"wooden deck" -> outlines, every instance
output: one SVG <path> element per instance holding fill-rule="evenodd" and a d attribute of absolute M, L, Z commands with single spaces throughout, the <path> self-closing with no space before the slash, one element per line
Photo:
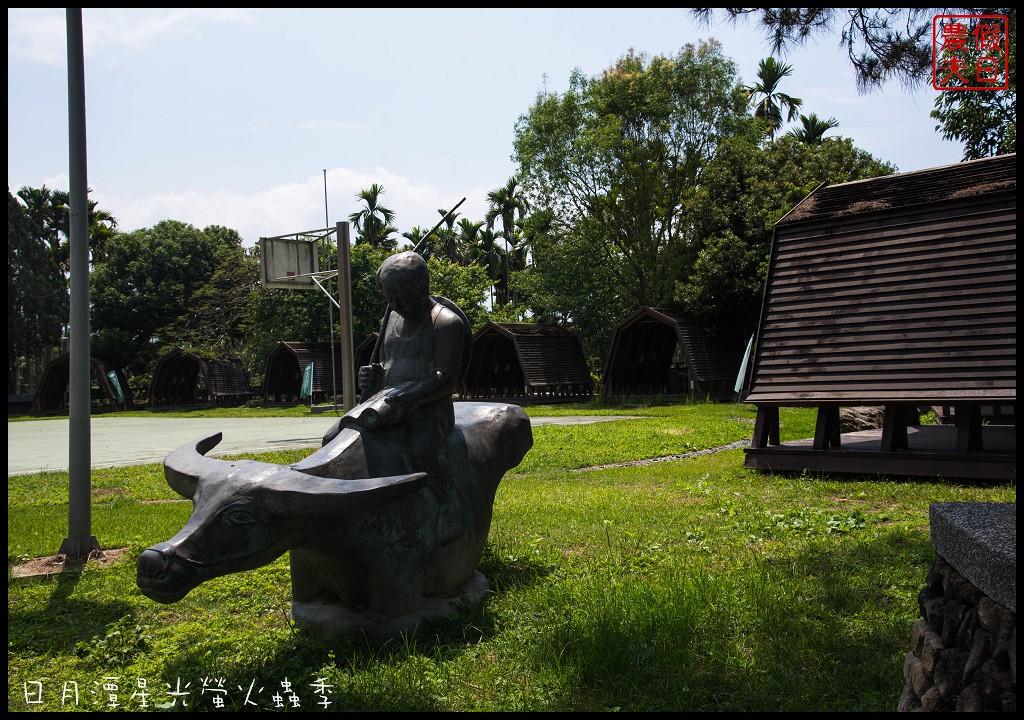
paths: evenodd
<path fill-rule="evenodd" d="M 812 438 L 746 449 L 745 467 L 765 471 L 804 471 L 876 476 L 917 477 L 1016 482 L 1016 427 L 1007 425 L 988 425 L 981 428 L 981 448 L 966 453 L 957 451 L 957 427 L 942 425 L 908 426 L 906 448 L 882 451 L 882 430 L 868 430 L 841 434 L 839 446 L 815 449 Z"/>

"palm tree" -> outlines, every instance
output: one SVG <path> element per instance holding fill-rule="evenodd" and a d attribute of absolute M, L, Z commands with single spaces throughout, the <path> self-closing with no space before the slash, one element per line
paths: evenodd
<path fill-rule="evenodd" d="M 436 235 L 432 235 L 431 238 L 424 242 L 424 238 L 429 231 L 429 229 L 419 226 L 415 226 L 410 230 L 400 234 L 411 242 L 412 248 L 417 250 L 426 260 L 435 254 L 435 241 Z"/>
<path fill-rule="evenodd" d="M 376 248 L 387 242 L 389 233 L 396 231 L 391 225 L 395 219 L 395 213 L 389 209 L 380 204 L 380 197 L 385 191 L 380 184 L 375 183 L 368 189 L 361 190 L 355 197 L 366 205 L 362 210 L 349 215 L 349 219 L 355 226 L 357 233 L 357 243 L 364 242 Z"/>
<path fill-rule="evenodd" d="M 45 242 L 56 259 L 59 255 L 60 237 L 60 221 L 52 191 L 44 185 L 39 188 L 23 186 L 17 192 L 18 197 L 25 203 L 27 215 L 37 238 Z"/>
<path fill-rule="evenodd" d="M 755 117 L 763 119 L 767 122 L 769 139 L 773 139 L 784 123 L 782 110 L 786 111 L 786 122 L 793 121 L 797 116 L 802 100 L 777 91 L 779 84 L 783 78 L 791 75 L 793 66 L 776 61 L 773 56 L 761 60 L 757 74 L 759 83 L 744 87 L 744 91 L 755 105 Z"/>
<path fill-rule="evenodd" d="M 93 267 L 107 259 L 106 243 L 117 231 L 117 220 L 109 212 L 97 209 L 97 201 L 87 199 L 89 249 L 90 253 L 90 263 Z M 59 219 L 60 230 L 70 241 L 70 195 L 68 191 L 55 190 L 52 195 L 56 214 Z M 60 264 L 70 272 L 70 243 L 61 251 Z M 87 193 L 92 191 L 88 188 Z"/>
<path fill-rule="evenodd" d="M 46 243 L 54 259 L 65 276 L 70 272 L 70 195 L 68 191 L 48 189 L 45 185 L 39 188 L 24 186 L 18 190 L 18 195 L 26 205 L 26 211 L 37 237 Z M 94 266 L 106 259 L 106 243 L 117 231 L 117 220 L 109 212 L 97 209 L 97 201 L 89 199 L 87 203 L 88 240 L 90 252 L 90 263 Z M 90 187 L 86 193 L 93 192 Z"/>
<path fill-rule="evenodd" d="M 457 256 L 451 258 L 453 262 L 457 262 L 463 264 L 468 261 L 473 251 L 477 246 L 477 239 L 484 225 L 484 221 L 471 221 L 467 218 L 463 218 L 458 221 L 454 247 Z"/>
<path fill-rule="evenodd" d="M 803 127 L 791 129 L 786 135 L 806 144 L 811 145 L 821 145 L 824 139 L 823 137 L 824 133 L 831 129 L 838 127 L 839 123 L 833 118 L 823 120 L 813 113 L 809 115 L 800 114 L 800 120 Z"/>
<path fill-rule="evenodd" d="M 485 221 L 489 230 L 500 217 L 502 224 L 502 235 L 506 241 L 504 277 L 505 298 L 503 304 L 507 304 L 510 299 L 508 295 L 508 273 L 509 243 L 515 244 L 517 238 L 516 223 L 516 215 L 521 219 L 530 211 L 530 205 L 522 193 L 517 193 L 519 178 L 513 175 L 504 186 L 488 193 L 487 198 L 490 206 L 485 216 Z"/>
<path fill-rule="evenodd" d="M 444 258 L 454 263 L 460 263 L 460 251 L 458 247 L 458 241 L 454 228 L 456 218 L 462 213 L 450 212 L 444 208 L 438 208 L 437 212 L 441 215 L 441 223 L 437 226 L 429 240 L 425 243 L 431 250 L 433 257 Z"/>
<path fill-rule="evenodd" d="M 477 244 L 471 251 L 471 258 L 485 269 L 488 277 L 491 281 L 491 305 L 494 301 L 494 287 L 499 281 L 502 265 L 503 253 L 496 240 L 501 237 L 501 232 L 495 232 L 492 228 L 482 227 L 477 234 Z"/>

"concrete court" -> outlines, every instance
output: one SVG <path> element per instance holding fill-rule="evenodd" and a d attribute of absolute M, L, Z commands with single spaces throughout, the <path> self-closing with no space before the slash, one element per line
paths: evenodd
<path fill-rule="evenodd" d="M 209 456 L 303 448 L 313 450 L 321 446 L 322 436 L 336 419 L 334 415 L 268 418 L 175 418 L 119 417 L 115 415 L 103 415 L 90 418 L 91 467 L 95 468 L 138 464 L 161 463 L 167 454 L 181 446 L 217 432 L 222 432 L 222 440 Z M 67 418 L 8 423 L 8 476 L 46 471 L 67 471 L 69 466 L 69 422 Z M 569 424 L 628 419 L 628 416 L 531 417 L 533 427 L 549 424 Z"/>

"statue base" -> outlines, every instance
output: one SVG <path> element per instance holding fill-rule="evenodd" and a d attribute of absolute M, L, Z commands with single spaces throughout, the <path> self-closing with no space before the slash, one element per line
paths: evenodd
<path fill-rule="evenodd" d="M 292 600 L 292 618 L 299 627 L 312 633 L 330 636 L 344 635 L 361 636 L 375 642 L 384 642 L 398 638 L 404 633 L 412 633 L 422 621 L 453 614 L 463 603 L 474 603 L 482 599 L 489 589 L 489 580 L 481 572 L 477 571 L 454 591 L 444 596 L 423 598 L 421 605 L 415 612 L 396 617 L 390 617 L 372 612 L 359 612 L 344 606 L 319 603 L 309 603 Z"/>

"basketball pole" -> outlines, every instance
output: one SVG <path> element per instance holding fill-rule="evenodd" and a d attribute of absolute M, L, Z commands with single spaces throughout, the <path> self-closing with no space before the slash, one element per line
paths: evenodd
<path fill-rule="evenodd" d="M 337 403 L 337 391 L 335 357 L 335 345 L 333 329 L 333 312 L 329 303 L 328 307 L 329 317 L 329 334 L 330 342 L 331 372 L 332 394 L 331 403 L 336 409 Z M 325 217 L 325 228 L 329 228 L 329 220 L 326 169 L 323 169 L 324 187 Z M 327 236 L 328 242 L 328 270 L 330 270 L 329 253 L 330 247 L 329 232 Z"/>
<path fill-rule="evenodd" d="M 343 411 L 346 412 L 356 405 L 355 359 L 353 341 L 352 297 L 349 222 L 337 222 L 336 236 L 338 243 L 338 291 L 343 379 Z"/>

